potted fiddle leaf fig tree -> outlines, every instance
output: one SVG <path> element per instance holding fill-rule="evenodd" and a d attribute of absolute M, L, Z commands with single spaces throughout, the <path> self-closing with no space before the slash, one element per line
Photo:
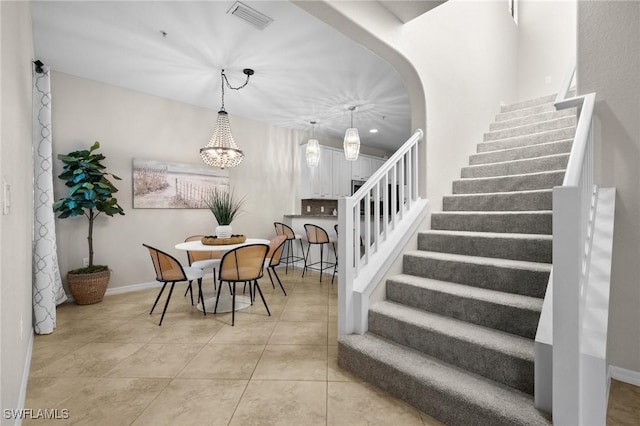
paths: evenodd
<path fill-rule="evenodd" d="M 67 197 L 60 199 L 53 204 L 53 209 L 60 219 L 84 215 L 88 221 L 88 247 L 89 251 L 88 266 L 82 268 L 69 271 L 67 277 L 70 290 L 77 304 L 88 304 L 97 303 L 101 301 L 106 291 L 110 276 L 110 271 L 107 265 L 94 265 L 93 236 L 94 220 L 103 213 L 109 216 L 124 215 L 124 211 L 113 194 L 119 190 L 108 180 L 109 175 L 112 179 L 121 180 L 119 177 L 107 172 L 102 162 L 105 158 L 101 153 L 96 152 L 101 144 L 97 141 L 88 149 L 71 152 L 65 155 L 59 153 L 58 158 L 64 164 L 62 173 L 58 176 L 65 184 L 69 188 Z"/>

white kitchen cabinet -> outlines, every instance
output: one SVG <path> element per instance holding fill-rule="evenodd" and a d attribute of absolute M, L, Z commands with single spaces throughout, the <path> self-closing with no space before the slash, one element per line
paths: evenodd
<path fill-rule="evenodd" d="M 362 155 L 355 161 L 347 161 L 342 150 L 320 146 L 320 161 L 317 167 L 309 167 L 306 163 L 306 156 L 303 148 L 300 152 L 300 194 L 302 199 L 319 198 L 335 199 L 351 195 L 351 180 L 365 181 L 384 163 L 384 159 Z"/>
<path fill-rule="evenodd" d="M 360 155 L 357 160 L 352 162 L 352 180 L 359 180 L 364 181 L 368 179 L 371 175 L 371 158 Z"/>
<path fill-rule="evenodd" d="M 317 186 L 320 190 L 315 193 L 321 198 L 332 198 L 332 178 L 333 174 L 332 159 L 332 152 L 325 149 L 321 149 L 319 169 Z"/>
<path fill-rule="evenodd" d="M 332 159 L 332 198 L 338 198 L 345 197 L 351 195 L 351 167 L 352 163 L 346 159 L 342 151 L 331 151 Z"/>
<path fill-rule="evenodd" d="M 331 198 L 332 194 L 332 185 L 331 181 L 332 169 L 332 164 L 331 152 L 321 148 L 320 153 L 320 157 L 318 166 L 312 167 L 308 166 L 306 162 L 306 154 L 303 149 L 300 156 L 300 194 L 302 199 L 317 198 Z"/>
<path fill-rule="evenodd" d="M 370 176 L 372 176 L 376 171 L 382 167 L 386 161 L 385 159 L 377 158 L 372 158 L 371 163 L 371 171 Z"/>

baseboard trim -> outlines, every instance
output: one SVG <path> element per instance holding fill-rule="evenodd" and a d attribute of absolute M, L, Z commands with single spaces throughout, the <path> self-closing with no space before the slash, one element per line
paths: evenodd
<path fill-rule="evenodd" d="M 148 282 L 128 285 L 110 288 L 107 288 L 105 295 L 106 296 L 119 294 L 133 292 L 147 289 L 160 287 L 163 283 L 156 281 Z"/>
<path fill-rule="evenodd" d="M 32 357 L 34 340 L 34 332 L 33 327 L 30 330 L 30 335 L 26 353 L 24 366 L 19 395 L 16 408 L 20 410 L 25 408 L 26 397 L 28 381 L 30 370 L 30 366 Z M 17 426 L 21 426 L 22 420 L 18 415 L 14 423 Z"/>
<path fill-rule="evenodd" d="M 623 382 L 640 387 L 640 372 L 619 367 L 611 365 L 609 365 L 609 376 L 614 379 Z"/>
<path fill-rule="evenodd" d="M 162 283 L 157 281 L 147 282 L 115 287 L 108 287 L 105 293 L 105 296 L 114 295 L 132 292 L 154 288 L 158 288 L 161 287 Z M 209 273 L 204 275 L 204 279 L 205 278 L 213 279 L 213 273 Z M 67 301 L 72 301 L 74 300 L 72 296 L 68 295 Z M 295 266 L 295 269 L 302 269 L 302 267 Z M 294 268 L 291 264 L 288 268 L 292 269 Z M 283 266 L 282 263 L 280 268 L 284 268 L 284 264 Z"/>

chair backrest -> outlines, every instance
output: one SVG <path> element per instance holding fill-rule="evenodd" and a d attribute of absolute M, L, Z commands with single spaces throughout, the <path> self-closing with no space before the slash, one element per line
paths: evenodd
<path fill-rule="evenodd" d="M 228 252 L 223 256 L 219 270 L 219 281 L 251 281 L 263 277 L 263 267 L 269 247 L 267 244 L 252 244 L 239 247 Z"/>
<path fill-rule="evenodd" d="M 295 239 L 295 234 L 293 230 L 287 225 L 283 223 L 278 222 L 274 222 L 274 226 L 276 230 L 276 235 L 284 235 L 290 240 Z"/>
<path fill-rule="evenodd" d="M 305 224 L 304 226 L 306 233 L 308 242 L 312 244 L 320 244 L 329 242 L 329 238 L 327 232 L 322 228 L 316 225 L 310 224 Z"/>
<path fill-rule="evenodd" d="M 266 258 L 270 258 L 269 267 L 274 267 L 279 265 L 282 252 L 283 252 L 284 243 L 287 241 L 287 237 L 284 235 L 279 235 L 270 240 L 269 247 L 269 251 Z"/>
<path fill-rule="evenodd" d="M 187 251 L 188 262 L 190 266 L 194 262 L 202 260 L 219 259 L 222 257 L 222 252 L 218 251 Z M 195 241 L 200 241 L 204 235 L 193 235 L 186 238 L 184 242 Z"/>
<path fill-rule="evenodd" d="M 169 282 L 186 281 L 187 279 L 186 275 L 179 261 L 172 256 L 148 245 L 144 244 L 142 245 L 148 249 L 151 256 L 156 274 L 156 281 Z"/>

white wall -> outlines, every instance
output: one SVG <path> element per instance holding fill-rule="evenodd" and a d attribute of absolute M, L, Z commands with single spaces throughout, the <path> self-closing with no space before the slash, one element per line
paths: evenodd
<path fill-rule="evenodd" d="M 517 27 L 508 12 L 506 0 L 478 2 L 474 1 L 451 0 L 404 25 L 377 2 L 331 2 L 327 4 L 300 2 L 296 4 L 360 42 L 380 55 L 398 69 L 406 84 L 412 101 L 412 128 L 426 126 L 426 192 L 432 210 L 440 210 L 442 196 L 451 193 L 451 182 L 460 177 L 460 168 L 468 164 L 468 156 L 475 151 L 475 144 L 481 141 L 501 102 L 515 101 L 517 93 Z M 416 97 L 426 100 L 426 114 Z M 415 73 L 414 77 L 405 69 L 412 67 Z M 366 34 L 357 33 L 357 28 L 363 28 Z M 389 53 L 389 45 L 394 53 Z M 332 8 L 334 13 L 325 9 Z"/>
<path fill-rule="evenodd" d="M 0 158 L 0 175 L 11 187 L 11 209 L 9 214 L 0 216 L 1 255 L 0 268 L 0 321 L 1 325 L 0 352 L 0 409 L 19 408 L 24 376 L 30 338 L 32 334 L 31 285 L 32 209 L 33 173 L 31 156 L 32 128 L 31 64 L 33 52 L 30 7 L 29 2 L 0 2 L 0 36 L 1 44 L 0 89 L 0 129 L 1 133 Z M 2 424 L 13 424 L 13 420 L 6 419 L 2 416 Z"/>
<path fill-rule="evenodd" d="M 460 177 L 460 169 L 468 164 L 468 156 L 475 152 L 475 147 L 499 110 L 500 103 L 514 101 L 516 97 L 516 27 L 508 12 L 505 1 L 477 2 L 451 0 L 407 24 L 403 30 L 407 39 L 399 46 L 416 67 L 424 84 L 427 107 L 427 192 L 432 211 L 440 211 L 442 195 L 451 194 L 451 182 Z"/>
<path fill-rule="evenodd" d="M 132 209 L 132 158 L 165 160 L 202 164 L 198 150 L 208 142 L 216 119 L 216 112 L 55 72 L 52 78 L 54 155 L 88 147 L 96 140 L 101 141 L 101 151 L 107 158 L 105 162 L 107 169 L 123 179 L 115 182 L 119 191 L 116 195 L 127 215 L 110 218 L 102 215 L 96 222 L 94 232 L 95 264 L 108 264 L 112 271 L 110 288 L 153 281 L 155 277 L 148 254 L 141 244 L 146 243 L 171 253 L 186 263 L 186 254 L 173 249 L 174 245 L 192 234 L 213 234 L 216 224 L 213 215 L 207 209 Z M 291 179 L 297 175 L 297 146 L 309 137 L 303 132 L 269 126 L 263 123 L 239 118 L 230 111 L 230 120 L 235 140 L 246 155 L 242 164 L 230 172 L 230 181 L 237 195 L 247 195 L 246 212 L 233 222 L 234 231 L 253 237 L 270 238 L 275 235 L 273 221 L 282 221 L 282 215 L 298 211 L 297 183 Z M 84 218 L 57 219 L 58 249 L 60 268 L 63 273 L 81 266 L 82 258 L 89 256 L 86 244 L 87 222 Z M 56 199 L 66 195 L 65 186 L 56 178 Z M 60 173 L 62 164 L 55 161 L 54 176 Z"/>
<path fill-rule="evenodd" d="M 575 62 L 576 52 L 576 0 L 563 1 L 518 0 L 518 99 L 523 100 L 539 97 L 557 92 L 569 67 Z"/>
<path fill-rule="evenodd" d="M 640 261 L 640 159 L 640 3 L 636 1 L 620 2 L 578 2 L 578 90 L 580 94 L 596 92 L 595 149 L 595 165 L 596 183 L 604 187 L 615 186 L 617 191 L 610 304 L 608 352 L 609 364 L 640 372 Z"/>

